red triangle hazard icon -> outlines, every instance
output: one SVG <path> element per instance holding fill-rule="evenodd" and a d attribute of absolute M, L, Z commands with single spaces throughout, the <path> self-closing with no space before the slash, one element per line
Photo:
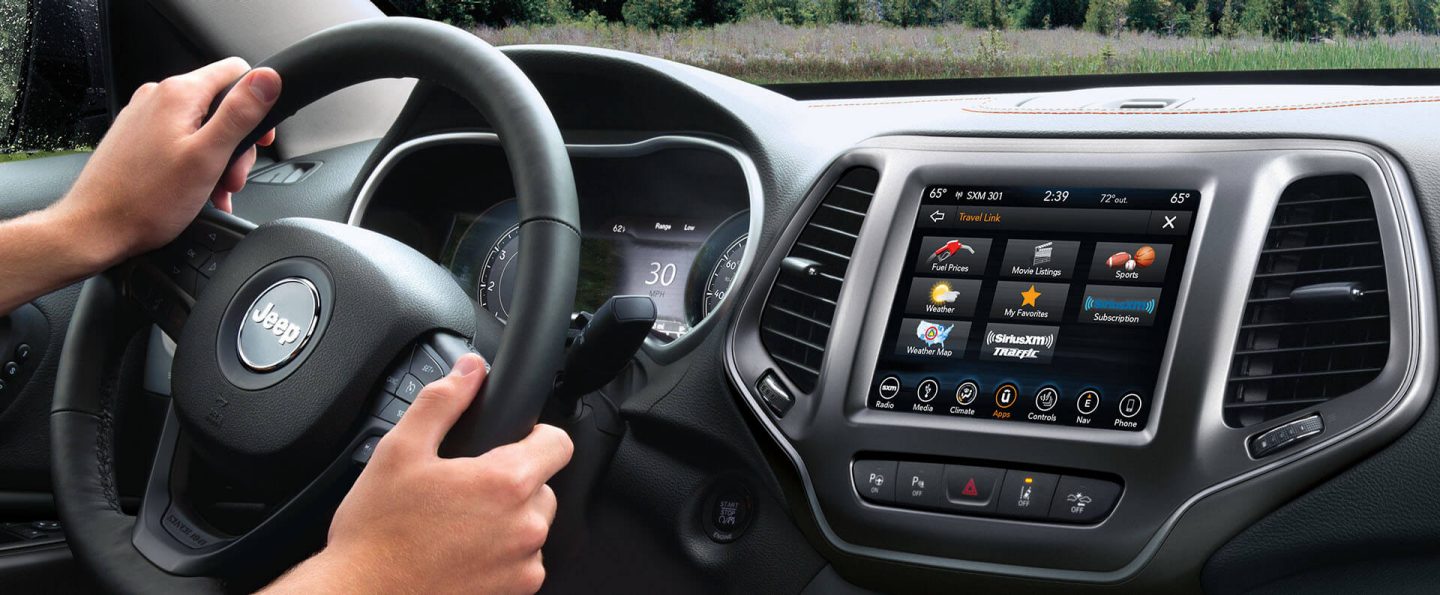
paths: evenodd
<path fill-rule="evenodd" d="M 962 491 L 962 495 L 972 497 L 978 496 L 978 490 L 972 477 L 967 482 Z"/>

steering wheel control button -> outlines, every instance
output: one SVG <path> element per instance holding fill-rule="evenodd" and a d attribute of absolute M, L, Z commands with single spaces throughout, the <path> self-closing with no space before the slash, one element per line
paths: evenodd
<path fill-rule="evenodd" d="M 916 398 L 922 403 L 929 403 L 939 394 L 939 382 L 932 378 L 926 378 L 916 387 Z"/>
<path fill-rule="evenodd" d="M 976 382 L 967 380 L 961 383 L 957 388 L 955 396 L 957 403 L 962 406 L 968 406 L 974 403 L 978 395 L 979 388 Z"/>
<path fill-rule="evenodd" d="M 886 400 L 891 400 L 898 395 L 901 389 L 901 384 L 899 379 L 894 376 L 890 376 L 883 379 L 877 387 L 877 393 L 880 398 Z"/>
<path fill-rule="evenodd" d="M 1248 445 L 1251 456 L 1258 459 L 1293 445 L 1323 432 L 1324 426 L 1322 418 L 1318 415 L 1313 415 L 1284 424 L 1256 435 L 1249 440 Z"/>
<path fill-rule="evenodd" d="M 767 372 L 757 381 L 756 391 L 768 408 L 778 417 L 783 417 L 794 404 L 795 400 L 789 391 L 772 372 Z"/>
<path fill-rule="evenodd" d="M 938 509 L 946 507 L 944 480 L 944 465 L 932 463 L 900 462 L 897 471 L 897 483 L 895 487 L 895 499 L 898 504 L 909 507 Z"/>
<path fill-rule="evenodd" d="M 994 399 L 997 407 L 1003 409 L 1007 409 L 1013 406 L 1017 402 L 1019 393 L 1015 385 L 1010 383 L 1006 383 L 999 386 L 994 393 Z"/>
<path fill-rule="evenodd" d="M 416 347 L 409 372 L 423 383 L 428 384 L 442 378 L 445 372 L 444 367 L 422 348 Z"/>
<path fill-rule="evenodd" d="M 1101 397 L 1097 391 L 1088 389 L 1078 395 L 1076 402 L 1076 407 L 1079 413 L 1083 415 L 1091 415 L 1099 408 Z"/>
<path fill-rule="evenodd" d="M 1127 419 L 1133 418 L 1140 413 L 1143 408 L 1143 400 L 1137 393 L 1130 393 L 1123 396 L 1119 403 L 1119 412 L 1121 416 Z"/>
<path fill-rule="evenodd" d="M 4 364 L 3 368 L 3 372 L 6 377 L 14 377 L 18 375 L 20 368 L 18 364 L 14 361 L 9 361 Z"/>
<path fill-rule="evenodd" d="M 377 417 L 385 421 L 392 423 L 398 423 L 408 409 L 411 404 L 397 397 L 391 399 L 380 412 Z"/>
<path fill-rule="evenodd" d="M 945 465 L 945 490 L 949 508 L 967 512 L 984 513 L 995 509 L 995 489 L 1005 471 L 999 469 L 957 465 Z"/>
<path fill-rule="evenodd" d="M 407 403 L 413 403 L 415 399 L 423 388 L 424 384 L 419 379 L 412 375 L 407 374 L 401 381 L 395 395 L 399 399 Z"/>
<path fill-rule="evenodd" d="M 740 538 L 746 531 L 754 516 L 755 499 L 746 485 L 738 480 L 721 480 L 712 486 L 704 506 L 704 527 L 709 538 L 718 543 L 730 543 Z"/>
<path fill-rule="evenodd" d="M 368 438 L 361 444 L 356 449 L 351 459 L 362 465 L 367 464 L 372 457 L 382 436 L 373 436 Z"/>
<path fill-rule="evenodd" d="M 997 513 L 1004 516 L 1032 519 L 1045 519 L 1049 513 L 1059 478 L 1054 474 L 1007 470 L 997 498 Z"/>
<path fill-rule="evenodd" d="M 29 344 L 23 343 L 16 347 L 15 352 L 15 357 L 18 362 L 23 363 L 30 357 L 32 348 Z"/>
<path fill-rule="evenodd" d="M 318 289 L 308 280 L 296 276 L 274 283 L 256 298 L 241 320 L 237 338 L 238 353 L 243 365 L 256 372 L 268 372 L 281 367 L 293 360 L 306 345 L 318 322 L 320 311 L 320 299 Z"/>
<path fill-rule="evenodd" d="M 1055 521 L 1078 523 L 1090 523 L 1103 519 L 1114 506 L 1121 491 L 1120 485 L 1111 481 L 1071 476 L 1062 476 L 1058 482 L 1048 517 Z"/>
<path fill-rule="evenodd" d="M 1043 412 L 1047 412 L 1054 408 L 1059 399 L 1059 392 L 1053 387 L 1047 386 L 1040 389 L 1035 396 L 1035 404 L 1036 408 Z"/>
<path fill-rule="evenodd" d="M 895 487 L 898 463 L 894 461 L 866 460 L 857 460 L 852 465 L 852 474 L 855 487 L 860 496 L 868 501 L 880 503 L 893 503 L 895 499 Z"/>
<path fill-rule="evenodd" d="M 219 269 L 229 252 L 217 252 L 210 256 L 203 265 L 197 267 L 199 273 L 202 277 L 207 279 L 213 276 Z"/>

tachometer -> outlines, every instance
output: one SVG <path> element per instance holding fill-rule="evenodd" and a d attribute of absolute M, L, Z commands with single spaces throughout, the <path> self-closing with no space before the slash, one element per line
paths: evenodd
<path fill-rule="evenodd" d="M 727 246 L 721 253 L 716 264 L 710 273 L 706 280 L 702 299 L 703 311 L 707 315 L 714 311 L 729 292 L 741 264 L 748 235 L 742 235 Z"/>
<path fill-rule="evenodd" d="M 508 307 L 514 303 L 514 276 L 518 274 L 519 268 L 515 265 L 519 257 L 519 234 L 520 228 L 518 224 L 511 227 L 495 241 L 486 255 L 480 272 L 476 294 L 481 305 L 503 322 L 508 321 Z"/>

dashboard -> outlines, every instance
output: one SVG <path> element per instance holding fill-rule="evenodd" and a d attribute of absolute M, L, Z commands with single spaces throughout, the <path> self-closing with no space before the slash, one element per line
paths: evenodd
<path fill-rule="evenodd" d="M 507 48 L 547 97 L 569 144 L 582 206 L 582 271 L 575 312 L 591 311 L 610 294 L 649 295 L 661 311 L 653 336 L 625 374 L 607 389 L 629 428 L 605 482 L 591 530 L 610 543 L 661 542 L 675 547 L 595 548 L 594 559 L 551 578 L 561 591 L 649 573 L 701 590 L 723 571 L 727 591 L 796 592 L 825 569 L 869 590 L 940 591 L 961 584 L 978 592 L 1200 592 L 1231 592 L 1343 554 L 1352 534 L 1385 543 L 1384 520 L 1428 507 L 1380 472 L 1354 467 L 1420 426 L 1436 379 L 1433 282 L 1425 239 L 1424 196 L 1440 183 L 1417 159 L 1433 144 L 1424 126 L 1365 129 L 1367 121 L 1412 122 L 1427 89 L 1324 86 L 1178 86 L 798 101 L 730 79 L 640 56 L 577 48 Z M 503 152 L 474 110 L 439 90 L 420 88 L 393 134 L 380 142 L 349 220 L 399 239 L 444 265 L 500 330 L 513 299 L 506 272 L 514 259 L 514 194 Z M 751 511 L 749 528 L 719 539 L 707 510 L 723 501 Z M 1113 109 L 1131 97 L 1175 97 L 1163 115 Z M 1389 490 L 1395 500 L 1368 500 L 1373 489 Z"/>
<path fill-rule="evenodd" d="M 720 306 L 743 267 L 751 224 L 748 160 L 721 145 L 698 138 L 670 137 L 629 144 L 573 146 L 573 165 L 580 197 L 582 229 L 581 269 L 574 312 L 593 313 L 613 295 L 648 296 L 658 309 L 651 335 L 656 343 L 667 343 L 684 336 Z M 503 325 L 515 300 L 514 285 L 520 259 L 518 211 L 505 157 L 493 134 L 455 134 L 426 137 L 399 147 L 380 165 L 352 219 L 415 247 L 446 267 L 479 307 Z M 438 164 L 465 163 L 458 175 L 434 176 L 429 172 Z"/>

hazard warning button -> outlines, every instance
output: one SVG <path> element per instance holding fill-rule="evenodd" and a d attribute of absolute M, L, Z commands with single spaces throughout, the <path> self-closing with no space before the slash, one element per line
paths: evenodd
<path fill-rule="evenodd" d="M 945 492 L 949 507 L 955 510 L 976 513 L 994 511 L 996 507 L 996 489 L 1004 473 L 1002 469 L 955 465 L 945 465 Z"/>

